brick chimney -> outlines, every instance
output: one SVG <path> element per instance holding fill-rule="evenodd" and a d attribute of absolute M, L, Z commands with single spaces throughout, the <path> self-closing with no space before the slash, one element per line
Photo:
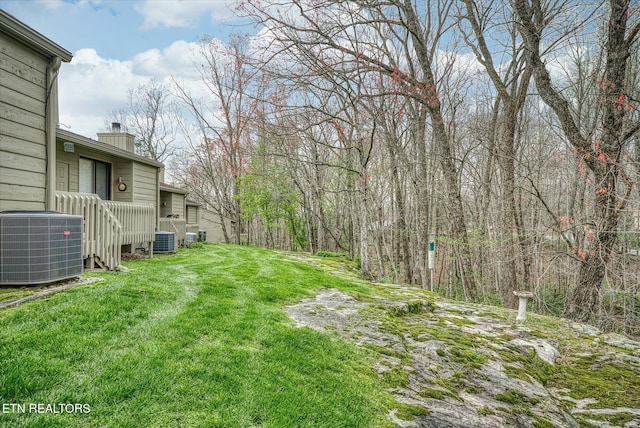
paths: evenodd
<path fill-rule="evenodd" d="M 134 135 L 126 132 L 121 132 L 121 124 L 117 122 L 113 122 L 111 132 L 107 133 L 97 133 L 98 139 L 100 142 L 111 145 L 124 150 L 134 153 Z"/>

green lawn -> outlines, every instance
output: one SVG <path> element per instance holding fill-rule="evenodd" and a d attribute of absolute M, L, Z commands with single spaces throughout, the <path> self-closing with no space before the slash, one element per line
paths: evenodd
<path fill-rule="evenodd" d="M 275 252 L 247 247 L 208 244 L 201 248 L 182 250 L 176 255 L 157 255 L 151 260 L 127 262 L 130 273 L 96 272 L 88 275 L 102 277 L 105 281 L 59 293 L 44 299 L 0 311 L 0 426 L 59 427 L 87 426 L 102 427 L 370 427 L 382 420 L 388 396 L 372 367 L 372 356 L 343 339 L 306 328 L 296 328 L 283 311 L 283 306 L 314 294 L 316 288 L 331 287 L 368 293 L 368 290 Z M 76 408 L 57 404 L 80 404 L 79 411 L 65 412 Z M 41 414 L 28 406 L 41 403 Z"/>

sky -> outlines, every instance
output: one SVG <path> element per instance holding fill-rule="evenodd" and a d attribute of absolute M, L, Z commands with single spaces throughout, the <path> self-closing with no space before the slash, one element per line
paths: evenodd
<path fill-rule="evenodd" d="M 191 51 L 202 37 L 211 36 L 226 42 L 233 33 L 256 33 L 255 29 L 245 21 L 236 17 L 233 12 L 234 0 L 0 0 L 0 8 L 67 50 L 73 54 L 72 62 L 62 64 L 59 76 L 59 95 L 60 127 L 95 140 L 97 132 L 106 132 L 105 123 L 112 112 L 127 107 L 127 92 L 154 79 L 169 83 L 172 77 L 180 81 L 196 78 Z"/>

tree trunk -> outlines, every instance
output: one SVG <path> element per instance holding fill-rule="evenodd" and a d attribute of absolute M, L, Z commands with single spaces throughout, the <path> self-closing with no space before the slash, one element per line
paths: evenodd
<path fill-rule="evenodd" d="M 530 4 L 528 0 L 514 0 L 512 4 L 516 13 L 520 32 L 527 47 L 525 53 L 527 61 L 532 68 L 537 88 L 545 103 L 554 110 L 562 126 L 564 134 L 593 174 L 594 208 L 595 216 L 588 224 L 594 228 L 593 236 L 585 248 L 574 248 L 574 252 L 582 261 L 576 286 L 573 291 L 565 311 L 568 318 L 584 321 L 591 319 L 598 300 L 601 286 L 617 237 L 616 232 L 619 217 L 628 197 L 620 197 L 616 188 L 616 182 L 621 173 L 619 162 L 624 145 L 640 128 L 639 123 L 625 120 L 629 109 L 626 82 L 627 64 L 631 48 L 640 33 L 640 21 L 630 30 L 627 39 L 627 20 L 632 15 L 629 0 L 609 0 L 610 12 L 606 30 L 605 48 L 606 59 L 600 83 L 601 96 L 598 101 L 603 111 L 599 139 L 583 135 L 572 114 L 571 105 L 552 84 L 550 75 L 541 57 L 541 33 L 549 17 L 547 11 L 543 10 L 540 2 L 534 1 Z"/>
<path fill-rule="evenodd" d="M 515 201 L 515 155 L 514 144 L 516 113 L 513 109 L 513 103 L 509 102 L 507 106 L 507 111 L 505 117 L 505 128 L 501 139 L 499 160 L 502 174 L 502 223 L 500 228 L 503 242 L 502 247 L 502 262 L 505 267 L 502 275 L 501 290 L 504 303 L 508 308 L 515 308 L 517 304 L 517 298 L 512 292 L 518 288 L 518 271 L 517 267 L 518 257 L 518 248 L 516 242 L 516 219 L 517 215 Z"/>
<path fill-rule="evenodd" d="M 427 109 L 419 105 L 414 108 L 415 121 L 412 127 L 412 137 L 416 146 L 418 163 L 416 180 L 418 184 L 418 237 L 417 241 L 418 251 L 418 260 L 420 268 L 420 282 L 423 288 L 429 288 L 430 276 L 428 272 L 428 260 L 427 260 L 429 240 L 429 218 L 430 214 L 429 197 L 430 192 L 429 185 L 429 171 L 427 157 L 427 153 L 428 149 L 426 131 Z"/>
<path fill-rule="evenodd" d="M 458 261 L 460 265 L 459 269 L 464 293 L 466 300 L 473 300 L 476 295 L 476 282 L 474 274 L 472 254 L 469 244 L 462 200 L 460 190 L 457 172 L 442 119 L 438 111 L 431 114 L 437 117 L 435 120 L 431 119 L 434 129 L 436 143 L 439 149 L 439 154 L 441 166 L 443 173 L 448 201 L 447 207 L 449 214 L 449 228 L 457 250 Z"/>
<path fill-rule="evenodd" d="M 413 271 L 412 272 L 413 264 L 410 248 L 409 236 L 407 227 L 405 203 L 400 181 L 397 164 L 397 159 L 394 159 L 392 169 L 392 178 L 396 205 L 397 209 L 398 225 L 398 235 L 397 239 L 399 243 L 401 257 L 402 259 L 402 271 L 406 282 L 410 284 L 414 282 Z"/>
<path fill-rule="evenodd" d="M 370 264 L 369 247 L 369 225 L 370 221 L 369 204 L 369 198 L 368 181 L 365 169 L 361 176 L 360 199 L 359 221 L 360 229 L 360 248 L 361 274 L 364 279 L 371 280 L 373 277 Z"/>
<path fill-rule="evenodd" d="M 475 298 L 477 289 L 471 250 L 469 243 L 458 177 L 458 172 L 455 164 L 451 145 L 452 143 L 445 126 L 445 120 L 442 114 L 442 105 L 437 90 L 437 82 L 434 72 L 431 53 L 428 48 L 429 44 L 424 38 L 425 34 L 411 0 L 405 0 L 397 6 L 404 12 L 407 26 L 416 51 L 416 56 L 423 75 L 425 92 L 419 100 L 429 114 L 433 137 L 444 178 L 449 212 L 449 228 L 459 259 L 462 286 L 466 300 Z"/>

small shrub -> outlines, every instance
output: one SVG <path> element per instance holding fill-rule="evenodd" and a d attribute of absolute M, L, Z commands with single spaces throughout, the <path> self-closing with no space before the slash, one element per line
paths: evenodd
<path fill-rule="evenodd" d="M 315 254 L 316 256 L 321 257 L 346 257 L 346 254 L 342 253 L 333 252 L 329 251 L 317 251 Z"/>
<path fill-rule="evenodd" d="M 185 244 L 185 247 L 193 249 L 203 249 L 204 247 L 204 243 L 202 242 L 189 242 Z"/>

